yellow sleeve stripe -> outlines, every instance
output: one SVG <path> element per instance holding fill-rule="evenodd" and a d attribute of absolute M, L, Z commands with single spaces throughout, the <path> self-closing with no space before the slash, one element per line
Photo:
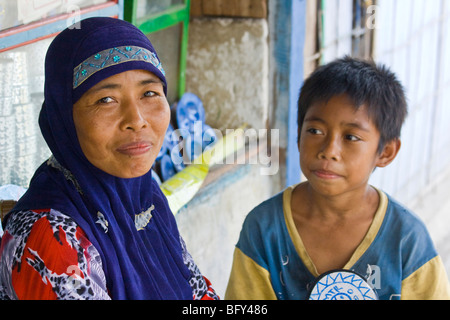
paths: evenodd
<path fill-rule="evenodd" d="M 272 287 L 270 279 L 270 273 L 264 268 L 259 265 L 246 255 L 238 248 L 235 248 L 233 260 L 233 264 L 225 296 L 225 300 L 275 300 L 277 299 Z"/>
<path fill-rule="evenodd" d="M 402 282 L 401 300 L 450 300 L 450 287 L 447 275 L 442 261 L 440 256 L 437 256 L 426 263 L 405 279 Z"/>
<path fill-rule="evenodd" d="M 320 275 L 319 274 L 312 260 L 309 256 L 304 245 L 302 240 L 298 232 L 294 222 L 292 213 L 291 204 L 292 193 L 297 185 L 286 188 L 283 194 L 283 204 L 284 216 L 287 229 L 295 248 L 297 253 L 310 273 L 316 277 Z"/>

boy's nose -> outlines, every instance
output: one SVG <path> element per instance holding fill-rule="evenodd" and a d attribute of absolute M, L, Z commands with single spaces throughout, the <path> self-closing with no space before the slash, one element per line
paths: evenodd
<path fill-rule="evenodd" d="M 340 153 L 341 149 L 340 144 L 337 138 L 330 137 L 330 138 L 326 140 L 319 152 L 318 154 L 318 158 L 322 160 L 327 160 L 340 161 L 341 157 Z"/>

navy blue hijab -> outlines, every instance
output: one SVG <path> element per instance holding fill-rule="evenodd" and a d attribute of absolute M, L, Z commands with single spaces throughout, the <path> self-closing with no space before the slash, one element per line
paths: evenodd
<path fill-rule="evenodd" d="M 81 28 L 66 29 L 55 38 L 48 50 L 45 63 L 45 98 L 39 118 L 41 131 L 53 155 L 51 159 L 39 167 L 31 181 L 29 189 L 14 208 L 14 212 L 35 209 L 55 209 L 71 217 L 81 227 L 100 254 L 109 292 L 113 299 L 192 299 L 192 290 L 189 284 L 190 272 L 184 264 L 179 234 L 174 217 L 170 210 L 166 199 L 153 179 L 150 172 L 138 178 L 124 179 L 110 175 L 93 166 L 84 155 L 79 144 L 72 115 L 73 104 L 90 88 L 100 81 L 120 72 L 136 69 L 150 70 L 163 81 L 166 90 L 166 81 L 163 69 L 152 45 L 146 36 L 134 26 L 124 21 L 111 18 L 91 18 L 81 21 Z"/>

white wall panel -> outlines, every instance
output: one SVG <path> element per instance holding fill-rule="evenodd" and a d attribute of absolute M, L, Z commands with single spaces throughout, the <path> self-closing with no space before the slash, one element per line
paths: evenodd
<path fill-rule="evenodd" d="M 445 168 L 450 164 L 450 139 L 447 133 L 450 120 L 450 108 L 444 104 L 449 99 L 449 84 L 450 63 L 448 58 L 450 54 L 449 17 L 448 13 L 450 0 L 437 0 L 433 1 L 415 0 L 381 0 L 377 2 L 380 25 L 376 32 L 376 48 L 374 54 L 376 61 L 385 63 L 394 71 L 405 86 L 409 104 L 409 115 L 402 132 L 402 148 L 398 157 L 391 166 L 376 172 L 370 182 L 389 192 L 403 202 L 412 201 Z"/>

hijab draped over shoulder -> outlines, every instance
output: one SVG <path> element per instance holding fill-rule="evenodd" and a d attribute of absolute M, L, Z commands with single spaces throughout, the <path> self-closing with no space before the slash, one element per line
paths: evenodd
<path fill-rule="evenodd" d="M 167 92 L 166 79 L 159 59 L 149 39 L 139 30 L 128 22 L 111 18 L 90 18 L 81 21 L 81 28 L 66 29 L 55 38 L 48 51 L 45 62 L 45 98 L 39 118 L 39 124 L 43 135 L 52 153 L 52 157 L 39 167 L 31 181 L 28 191 L 19 201 L 13 212 L 52 208 L 69 216 L 81 227 L 100 254 L 109 293 L 113 299 L 192 299 L 192 291 L 188 282 L 190 274 L 183 261 L 179 234 L 174 217 L 170 210 L 166 199 L 151 176 L 151 172 L 137 178 L 125 179 L 110 175 L 93 166 L 84 155 L 77 137 L 72 113 L 73 105 L 86 91 L 99 82 L 115 74 L 134 69 L 148 70 L 161 79 Z"/>

